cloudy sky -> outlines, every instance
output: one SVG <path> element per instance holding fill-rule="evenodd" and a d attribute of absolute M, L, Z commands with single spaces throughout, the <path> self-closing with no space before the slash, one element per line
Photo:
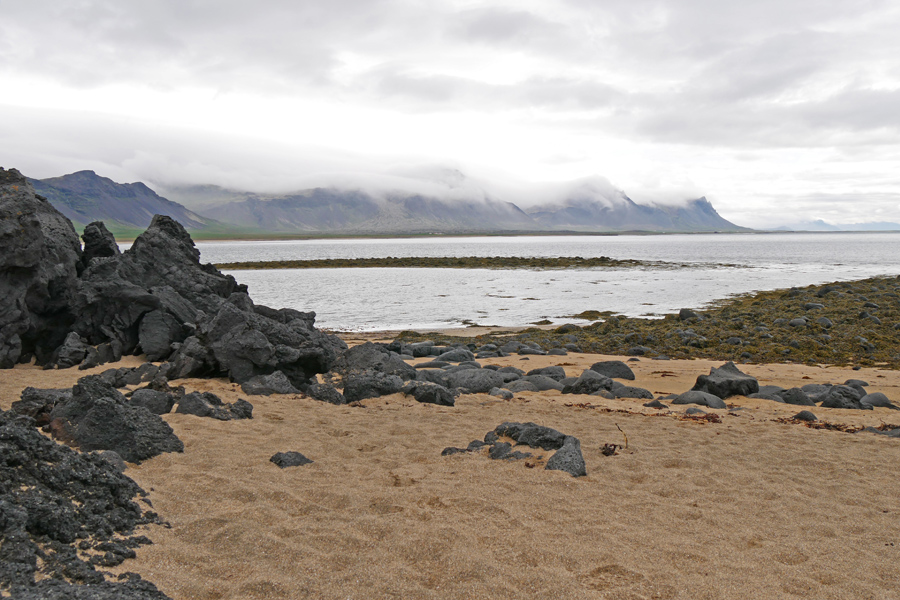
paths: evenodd
<path fill-rule="evenodd" d="M 316 178 L 351 181 L 424 165 L 446 165 L 526 199 L 529 189 L 589 177 L 604 177 L 637 201 L 670 201 L 706 195 L 723 216 L 739 224 L 760 227 L 820 218 L 830 222 L 900 221 L 900 3 L 893 0 L 756 0 L 752 2 L 616 0 L 443 0 L 215 0 L 0 0 L 0 164 L 41 179 L 87 168 L 122 182 L 209 183 L 271 191 L 285 190 Z"/>

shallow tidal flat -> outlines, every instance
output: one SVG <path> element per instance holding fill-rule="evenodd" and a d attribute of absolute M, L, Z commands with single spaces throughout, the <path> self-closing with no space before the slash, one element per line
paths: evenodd
<path fill-rule="evenodd" d="M 362 406 L 333 406 L 298 395 L 253 396 L 254 419 L 223 422 L 181 414 L 163 415 L 186 446 L 183 454 L 164 454 L 127 469 L 171 528 L 151 526 L 143 532 L 155 542 L 114 570 L 138 572 L 174 599 L 329 598 L 562 598 L 607 599 L 892 598 L 900 583 L 900 479 L 896 478 L 900 441 L 875 434 L 810 428 L 789 419 L 800 407 L 741 397 L 729 398 L 732 409 L 708 410 L 722 421 L 683 417 L 683 411 L 644 409 L 641 401 L 545 392 L 519 392 L 509 402 L 483 394 L 462 395 L 453 408 L 422 404 L 400 394 L 362 401 Z M 587 467 L 586 478 L 526 466 L 526 461 L 491 460 L 481 453 L 441 456 L 441 449 L 479 439 L 504 421 L 536 422 L 579 438 Z M 786 386 L 860 378 L 892 399 L 900 398 L 900 371 L 802 365 L 742 365 L 759 383 Z M 703 360 L 641 361 L 631 363 L 638 385 L 659 395 L 684 391 L 719 362 Z M 111 365 L 91 370 L 46 370 L 21 365 L 0 378 L 0 408 L 8 409 L 26 384 L 61 388 Z M 571 376 L 608 356 L 573 353 L 566 356 L 511 356 L 482 362 L 529 369 L 561 364 Z M 812 408 L 822 421 L 853 426 L 900 422 L 899 413 L 882 407 L 869 411 Z M 229 403 L 244 395 L 226 380 L 179 379 L 188 390 L 212 391 Z M 268 461 L 274 453 L 289 450 L 304 452 L 314 463 L 282 470 Z M 628 436 L 628 448 L 606 457 L 600 446 L 625 443 L 619 428 Z M 122 363 L 135 366 L 142 361 L 131 356 Z"/>
<path fill-rule="evenodd" d="M 534 328 L 512 334 L 507 331 L 488 332 L 477 336 L 467 336 L 464 331 L 443 335 L 410 331 L 399 334 L 404 341 L 430 339 L 444 343 L 502 344 L 510 340 L 535 342 L 545 349 L 574 344 L 584 351 L 607 354 L 676 358 L 702 358 L 757 363 L 793 363 L 857 365 L 900 367 L 900 277 L 877 277 L 863 280 L 753 293 L 722 300 L 709 308 L 665 315 L 663 319 L 631 318 L 593 311 L 570 316 L 579 319 L 600 319 L 582 328 L 571 324 L 549 329 Z"/>

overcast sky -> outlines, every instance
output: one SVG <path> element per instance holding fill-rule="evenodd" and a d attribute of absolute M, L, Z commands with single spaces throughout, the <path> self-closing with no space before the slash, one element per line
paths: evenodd
<path fill-rule="evenodd" d="M 41 179 L 87 168 L 121 182 L 208 183 L 272 191 L 295 187 L 316 178 L 351 181 L 426 165 L 445 165 L 526 196 L 532 187 L 600 176 L 641 202 L 707 196 L 723 216 L 739 224 L 760 227 L 820 218 L 832 223 L 900 220 L 900 2 L 859 0 L 755 0 L 751 2 L 614 0 L 418 1 L 362 0 L 143 0 L 0 0 L 0 165 Z"/>

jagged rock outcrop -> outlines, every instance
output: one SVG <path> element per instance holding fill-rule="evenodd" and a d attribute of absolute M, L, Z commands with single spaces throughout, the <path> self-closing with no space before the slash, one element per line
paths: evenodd
<path fill-rule="evenodd" d="M 91 223 L 85 228 L 83 253 L 71 222 L 38 195 L 18 170 L 0 171 L 0 368 L 9 368 L 34 356 L 39 364 L 64 368 L 80 364 L 88 368 L 134 353 L 145 353 L 150 361 L 168 360 L 175 365 L 168 377 L 227 376 L 237 383 L 281 371 L 296 389 L 305 389 L 313 375 L 328 371 L 346 346 L 338 337 L 319 332 L 314 325 L 315 313 L 254 305 L 243 286 L 211 265 L 200 264 L 200 254 L 186 230 L 170 217 L 157 215 L 129 249 L 120 254 L 112 236 L 102 223 Z"/>
<path fill-rule="evenodd" d="M 0 368 L 9 368 L 36 355 L 40 363 L 48 360 L 53 351 L 62 344 L 70 330 L 74 319 L 72 304 L 82 252 L 78 237 L 71 223 L 44 198 L 35 194 L 34 189 L 25 177 L 15 169 L 6 170 L 0 167 Z"/>

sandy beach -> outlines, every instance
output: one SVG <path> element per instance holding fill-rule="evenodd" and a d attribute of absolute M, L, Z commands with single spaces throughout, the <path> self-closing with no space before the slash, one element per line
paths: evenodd
<path fill-rule="evenodd" d="M 548 392 L 520 392 L 509 402 L 483 394 L 462 395 L 453 408 L 421 404 L 400 394 L 364 401 L 362 406 L 333 406 L 298 395 L 253 396 L 254 420 L 223 422 L 179 414 L 163 415 L 186 446 L 183 454 L 165 454 L 126 469 L 170 527 L 149 526 L 144 533 L 154 541 L 115 570 L 138 572 L 174 599 L 309 598 L 607 598 L 611 599 L 900 598 L 900 481 L 896 476 L 900 441 L 869 433 L 847 433 L 782 422 L 801 407 L 739 397 L 727 400 L 735 409 L 711 410 L 722 422 L 685 419 L 683 405 L 664 410 L 644 408 L 641 400 L 613 400 Z M 479 439 L 503 421 L 532 421 L 580 438 L 587 469 L 586 478 L 528 467 L 528 461 L 491 460 L 482 453 L 441 456 L 441 449 Z M 795 385 L 863 379 L 892 399 L 900 399 L 900 372 L 794 365 L 741 365 L 762 384 Z M 719 361 L 642 361 L 632 362 L 637 384 L 659 395 L 684 391 Z M 7 410 L 25 386 L 63 387 L 110 364 L 90 371 L 52 370 L 20 365 L 0 377 L 0 408 Z M 571 376 L 607 357 L 591 354 L 561 356 L 513 356 L 482 361 L 528 369 L 561 364 Z M 865 411 L 812 408 L 821 421 L 851 425 L 900 424 L 900 413 L 884 408 Z M 229 403 L 243 396 L 238 386 L 223 380 L 179 380 L 189 390 L 213 391 Z M 268 460 L 275 452 L 299 450 L 315 463 L 281 470 Z M 603 443 L 623 444 L 625 432 L 629 446 L 612 457 L 599 451 Z M 138 366 L 139 357 L 128 357 L 121 365 Z"/>

